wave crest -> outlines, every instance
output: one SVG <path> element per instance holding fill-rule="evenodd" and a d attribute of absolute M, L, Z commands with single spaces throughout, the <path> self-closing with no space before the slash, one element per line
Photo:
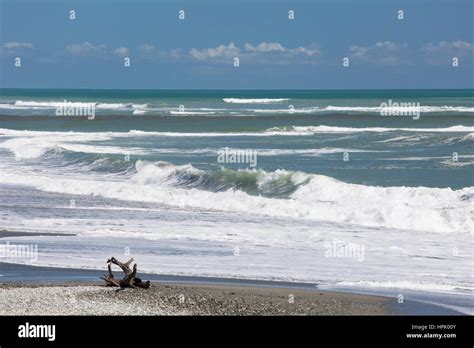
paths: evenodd
<path fill-rule="evenodd" d="M 289 100 L 291 99 L 286 98 L 255 98 L 251 99 L 241 98 L 223 98 L 224 103 L 243 104 L 263 104 L 278 103 Z"/>
<path fill-rule="evenodd" d="M 443 128 L 397 128 L 375 127 L 362 127 L 358 128 L 354 127 L 344 127 L 320 125 L 318 126 L 295 126 L 275 127 L 267 129 L 264 133 L 277 135 L 281 134 L 308 135 L 319 133 L 346 133 L 369 132 L 389 132 L 394 131 L 417 132 L 431 132 L 435 133 L 450 132 L 474 132 L 474 127 L 459 125 Z"/>
<path fill-rule="evenodd" d="M 96 195 L 116 199 L 159 203 L 173 206 L 262 215 L 272 217 L 304 219 L 373 227 L 447 233 L 473 233 L 472 202 L 465 198 L 474 196 L 474 186 L 455 191 L 449 188 L 405 187 L 381 187 L 347 183 L 323 175 L 284 171 L 267 172 L 254 170 L 236 171 L 225 169 L 214 171 L 203 171 L 196 169 L 190 165 L 178 166 L 166 163 L 142 163 L 138 162 L 134 171 L 112 181 L 107 178 L 100 180 L 90 180 L 86 177 L 72 178 L 55 178 L 38 175 L 19 175 L 15 172 L 0 172 L 1 183 L 30 185 L 42 190 L 69 194 Z"/>

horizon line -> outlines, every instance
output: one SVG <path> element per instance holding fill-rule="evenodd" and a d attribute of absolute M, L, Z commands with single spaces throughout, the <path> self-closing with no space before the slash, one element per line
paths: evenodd
<path fill-rule="evenodd" d="M 139 91 L 224 91 L 287 91 L 285 92 L 292 91 L 418 91 L 422 90 L 437 91 L 442 91 L 451 90 L 455 91 L 460 90 L 474 90 L 474 87 L 470 88 L 427 88 L 387 89 L 386 88 L 380 89 L 373 89 L 369 88 L 365 89 L 176 89 L 172 88 L 168 89 L 164 88 L 116 88 L 36 88 L 14 87 L 0 87 L 0 90 L 87 90 L 108 91 L 112 90 L 117 91 L 128 91 L 132 90 Z"/>

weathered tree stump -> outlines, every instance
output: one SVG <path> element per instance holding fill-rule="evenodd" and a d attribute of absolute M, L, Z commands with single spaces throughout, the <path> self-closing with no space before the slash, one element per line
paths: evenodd
<path fill-rule="evenodd" d="M 108 268 L 108 274 L 100 278 L 106 282 L 106 286 L 113 287 L 118 287 L 122 289 L 128 288 L 132 288 L 137 287 L 147 289 L 150 287 L 150 281 L 143 282 L 140 278 L 136 277 L 137 270 L 137 266 L 136 262 L 133 266 L 133 271 L 130 267 L 130 264 L 134 261 L 133 258 L 126 262 L 127 263 L 122 263 L 113 257 L 107 260 Z M 115 278 L 112 272 L 112 264 L 115 264 L 121 268 L 125 275 L 123 279 L 119 280 Z"/>

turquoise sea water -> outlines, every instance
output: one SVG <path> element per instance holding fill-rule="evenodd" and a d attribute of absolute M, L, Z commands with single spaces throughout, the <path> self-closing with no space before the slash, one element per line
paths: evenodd
<path fill-rule="evenodd" d="M 104 255 L 131 247 L 147 271 L 163 273 L 307 281 L 316 281 L 336 286 L 358 286 L 472 293 L 472 201 L 474 197 L 474 99 L 472 90 L 360 91 L 159 91 L 137 90 L 4 90 L 0 94 L 0 230 L 64 232 L 77 233 L 76 237 L 28 238 L 38 244 L 43 253 L 39 261 L 25 263 L 55 266 L 93 267 Z M 381 116 L 381 103 L 414 103 L 420 115 Z M 219 155 L 224 150 L 256 155 L 256 164 L 219 162 Z M 56 111 L 65 105 L 72 107 L 94 107 L 95 119 L 84 116 L 57 116 Z M 363 260 L 355 261 L 349 252 L 333 259 L 327 252 L 353 245 L 364 253 Z M 85 249 L 89 257 L 80 258 Z"/>
<path fill-rule="evenodd" d="M 264 150 L 259 158 L 259 168 L 271 171 L 282 169 L 327 175 L 349 182 L 383 186 L 396 185 L 461 188 L 472 184 L 472 138 L 468 138 L 474 124 L 473 90 L 395 91 L 213 91 L 67 90 L 3 90 L 0 100 L 1 128 L 66 132 L 126 132 L 133 130 L 148 132 L 201 133 L 215 133 L 221 136 L 191 138 L 176 137 L 136 139 L 140 146 L 154 150 L 144 158 L 151 161 L 162 160 L 177 164 L 193 163 L 198 155 L 199 167 L 214 170 L 217 166 L 215 153 L 198 153 L 192 150 L 209 148 L 216 149 L 225 147 L 260 150 L 284 149 L 288 152 L 266 157 Z M 86 122 L 85 117 L 54 117 L 57 104 L 66 101 L 76 103 L 95 103 L 97 118 L 92 122 Z M 380 116 L 379 105 L 387 100 L 418 103 L 422 111 L 418 120 L 408 116 Z M 246 136 L 246 133 L 259 132 L 263 135 L 271 129 L 288 133 L 287 136 Z M 159 149 L 179 148 L 181 152 L 168 153 Z M 318 156 L 310 150 L 327 149 L 325 154 Z M 333 127 L 331 129 L 312 132 L 313 127 Z M 343 152 L 349 152 L 349 162 L 342 161 Z M 453 132 L 456 126 L 465 126 L 465 131 Z M 292 126 L 300 127 L 296 133 L 291 137 Z M 374 131 L 358 132 L 361 128 L 373 128 Z M 241 133 L 243 136 L 226 136 L 226 133 Z M 458 153 L 457 162 L 450 161 L 454 153 Z M 430 127 L 434 132 L 416 132 Z M 117 145 L 122 139 L 107 142 Z M 350 150 L 361 150 L 352 154 Z"/>

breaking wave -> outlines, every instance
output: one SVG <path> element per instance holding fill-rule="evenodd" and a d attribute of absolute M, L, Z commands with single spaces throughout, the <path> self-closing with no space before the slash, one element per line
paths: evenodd
<path fill-rule="evenodd" d="M 263 104 L 278 103 L 289 100 L 291 99 L 286 98 L 256 98 L 252 99 L 238 98 L 225 98 L 222 100 L 226 103 L 243 104 Z"/>
<path fill-rule="evenodd" d="M 298 135 L 321 133 L 346 133 L 369 132 L 390 132 L 394 131 L 417 132 L 468 132 L 474 132 L 474 127 L 459 125 L 443 128 L 398 128 L 376 127 L 362 127 L 358 128 L 354 127 L 342 127 L 321 125 L 319 126 L 297 126 L 275 127 L 267 129 L 265 133 L 276 134 L 285 134 L 283 133 Z"/>
<path fill-rule="evenodd" d="M 29 185 L 41 190 L 71 194 L 94 195 L 123 200 L 153 202 L 177 207 L 243 213 L 280 217 L 315 220 L 374 227 L 450 233 L 473 233 L 473 218 L 471 212 L 471 201 L 465 197 L 474 197 L 474 187 L 453 190 L 449 188 L 405 187 L 381 187 L 347 183 L 328 176 L 281 170 L 270 172 L 259 170 L 234 170 L 223 168 L 211 171 L 203 171 L 190 165 L 178 166 L 170 163 L 137 161 L 133 170 L 128 172 L 119 180 L 91 180 L 86 176 L 70 178 L 35 175 L 17 175 L 17 173 L 4 171 L 0 175 L 1 182 L 5 183 Z"/>

